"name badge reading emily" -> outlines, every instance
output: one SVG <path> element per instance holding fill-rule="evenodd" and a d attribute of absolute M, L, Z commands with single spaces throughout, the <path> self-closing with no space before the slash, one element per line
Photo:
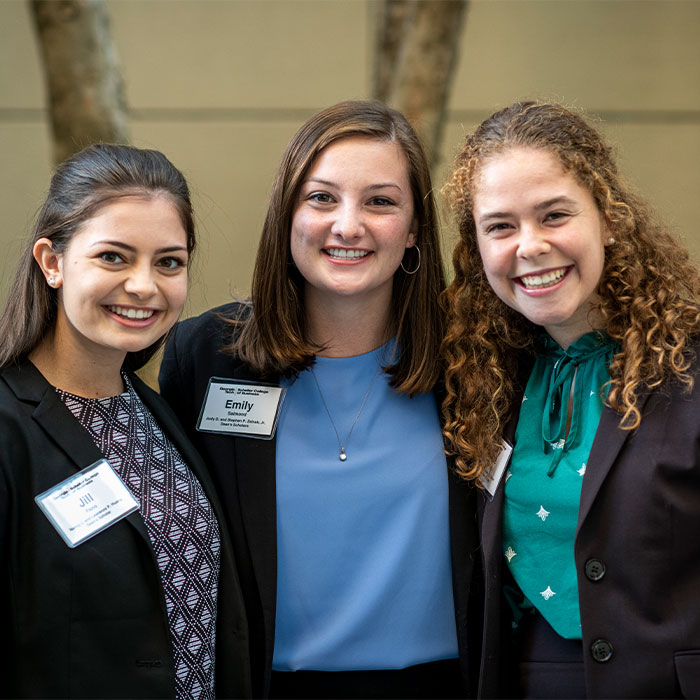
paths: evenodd
<path fill-rule="evenodd" d="M 51 523 L 69 547 L 73 548 L 117 522 L 138 509 L 138 503 L 118 475 L 105 459 L 101 459 L 50 489 L 35 497 L 36 502 Z"/>
<path fill-rule="evenodd" d="M 212 377 L 209 383 L 197 426 L 198 431 L 268 439 L 273 437 L 286 389 L 277 385 L 255 383 L 239 380 Z"/>

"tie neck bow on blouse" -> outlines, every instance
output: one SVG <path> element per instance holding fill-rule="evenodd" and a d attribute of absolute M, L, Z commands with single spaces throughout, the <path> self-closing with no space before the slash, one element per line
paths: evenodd
<path fill-rule="evenodd" d="M 581 405 L 585 395 L 591 392 L 587 376 L 579 376 L 579 367 L 588 365 L 592 368 L 605 361 L 607 367 L 609 360 L 602 360 L 605 356 L 610 355 L 614 347 L 614 343 L 604 331 L 593 331 L 584 335 L 564 350 L 548 335 L 542 337 L 542 349 L 540 355 L 548 365 L 553 364 L 546 387 L 546 375 L 539 390 L 546 390 L 547 394 L 542 417 L 542 437 L 544 454 L 551 454 L 551 461 L 548 470 L 548 477 L 553 475 L 565 452 L 576 443 L 580 423 Z M 571 406 L 570 421 L 567 434 L 567 424 L 569 417 L 569 405 Z M 602 387 L 598 386 L 592 390 L 599 393 Z M 597 373 L 585 372 L 591 377 Z"/>

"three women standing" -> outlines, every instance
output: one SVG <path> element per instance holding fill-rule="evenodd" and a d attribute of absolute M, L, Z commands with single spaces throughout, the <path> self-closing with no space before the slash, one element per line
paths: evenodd
<path fill-rule="evenodd" d="M 445 343 L 447 358 L 446 434 L 462 475 L 483 485 L 481 534 L 486 580 L 486 597 L 480 691 L 482 697 L 697 697 L 700 692 L 700 540 L 694 535 L 700 527 L 700 392 L 697 357 L 700 328 L 700 279 L 687 254 L 652 217 L 619 175 L 609 146 L 585 120 L 559 106 L 525 102 L 512 105 L 488 118 L 466 142 L 447 190 L 459 220 L 460 240 L 454 255 L 456 276 L 447 293 L 452 311 Z"/>
<path fill-rule="evenodd" d="M 2 617 L 6 650 L 0 663 L 3 697 L 180 698 L 246 697 L 250 695 L 247 629 L 240 589 L 218 501 L 204 467 L 166 403 L 132 374 L 154 354 L 182 310 L 187 290 L 187 269 L 196 241 L 188 186 L 180 172 L 160 153 L 123 146 L 91 146 L 59 166 L 20 263 L 0 324 L 0 537 Z"/>
<path fill-rule="evenodd" d="M 458 654 L 467 677 L 465 622 L 476 537 L 469 500 L 474 492 L 447 471 L 434 390 L 440 374 L 439 351 L 444 325 L 437 299 L 443 287 L 438 231 L 426 157 L 411 126 L 399 113 L 374 102 L 346 102 L 326 109 L 304 124 L 287 147 L 275 180 L 254 271 L 252 305 L 230 304 L 179 324 L 166 349 L 160 377 L 162 390 L 208 461 L 227 509 L 250 622 L 255 693 L 283 697 L 456 697 L 463 693 Z M 261 397 L 278 396 L 262 408 Z"/>

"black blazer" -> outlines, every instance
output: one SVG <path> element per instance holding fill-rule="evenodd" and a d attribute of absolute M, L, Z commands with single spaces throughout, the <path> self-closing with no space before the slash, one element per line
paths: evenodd
<path fill-rule="evenodd" d="M 157 563 L 142 518 L 137 511 L 72 550 L 67 546 L 33 500 L 35 496 L 104 456 L 45 379 L 28 360 L 0 371 L 0 559 L 4 568 L 0 592 L 3 638 L 9 643 L 0 659 L 0 693 L 2 697 L 83 698 L 174 698 L 174 670 L 166 611 Z M 222 525 L 222 547 L 218 602 L 216 690 L 220 697 L 250 697 L 250 675 L 246 619 L 233 556 L 216 494 L 197 454 L 164 401 L 135 376 L 129 376 L 136 391 L 200 481 Z"/>
<path fill-rule="evenodd" d="M 273 655 L 276 596 L 276 490 L 275 469 L 276 441 L 196 432 L 195 427 L 210 376 L 258 380 L 247 366 L 230 354 L 223 353 L 221 349 L 232 341 L 233 329 L 221 317 L 235 317 L 241 308 L 234 302 L 178 324 L 167 345 L 160 373 L 161 392 L 171 405 L 210 467 L 229 521 L 249 622 L 254 696 L 267 696 Z M 477 588 L 470 585 L 479 558 L 476 519 L 475 491 L 449 471 L 449 501 L 453 586 L 460 657 L 465 684 L 472 695 L 476 690 L 480 617 L 480 601 Z M 468 640 L 468 634 L 475 633 L 474 640 Z"/>
<path fill-rule="evenodd" d="M 700 697 L 700 380 L 689 395 L 673 380 L 657 391 L 641 396 L 638 404 L 643 415 L 640 428 L 632 433 L 618 429 L 619 415 L 607 407 L 603 411 L 584 474 L 574 549 L 578 580 L 586 686 L 588 698 L 649 698 Z M 507 651 L 510 613 L 502 597 L 504 566 L 501 539 L 504 484 L 502 479 L 492 503 L 482 494 L 479 501 L 483 516 L 481 525 L 486 583 L 484 642 L 479 696 L 493 698 L 508 696 L 507 678 L 513 678 Z M 510 425 L 507 436 L 512 441 L 517 415 Z"/>

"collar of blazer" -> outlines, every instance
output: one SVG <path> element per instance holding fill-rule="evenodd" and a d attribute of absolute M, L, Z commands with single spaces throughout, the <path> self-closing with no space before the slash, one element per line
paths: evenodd
<path fill-rule="evenodd" d="M 89 435 L 65 405 L 55 390 L 29 360 L 25 359 L 18 365 L 5 368 L 2 372 L 2 377 L 19 401 L 35 405 L 32 417 L 47 435 L 66 455 L 66 478 L 104 457 Z M 146 526 L 137 510 L 125 518 L 139 533 L 147 544 L 155 561 Z"/>

